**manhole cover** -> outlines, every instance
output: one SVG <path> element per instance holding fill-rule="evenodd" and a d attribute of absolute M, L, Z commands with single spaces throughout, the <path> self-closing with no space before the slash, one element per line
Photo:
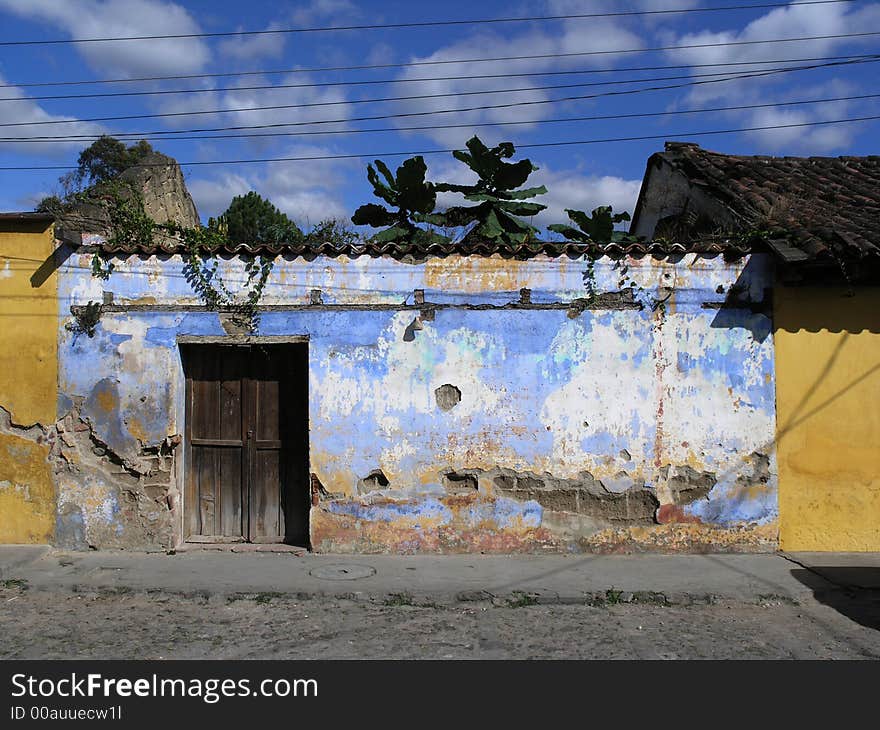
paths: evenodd
<path fill-rule="evenodd" d="M 319 567 L 311 570 L 310 575 L 317 578 L 331 580 L 353 580 L 368 577 L 375 574 L 376 570 L 370 566 L 346 564 L 338 564 Z"/>

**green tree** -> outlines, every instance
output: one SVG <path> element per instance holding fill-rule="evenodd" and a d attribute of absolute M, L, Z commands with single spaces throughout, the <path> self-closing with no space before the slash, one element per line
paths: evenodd
<path fill-rule="evenodd" d="M 464 240 L 479 241 L 488 240 L 518 245 L 534 238 L 539 231 L 519 216 L 532 216 L 545 209 L 545 205 L 527 201 L 534 196 L 548 192 L 544 186 L 519 189 L 537 168 L 527 159 L 512 163 L 504 161 L 515 154 L 514 145 L 508 141 L 489 149 L 476 135 L 466 142 L 467 151 L 454 151 L 454 157 L 468 166 L 479 178 L 475 185 L 463 185 L 448 183 L 437 183 L 437 192 L 460 192 L 468 201 L 477 202 L 476 206 L 456 206 L 448 208 L 444 213 L 427 217 L 427 221 L 443 226 L 458 227 L 474 224 Z"/>
<path fill-rule="evenodd" d="M 223 227 L 231 242 L 248 244 L 272 242 L 287 242 L 299 240 L 304 236 L 301 229 L 286 215 L 275 207 L 272 203 L 252 190 L 245 195 L 234 197 L 230 205 L 219 221 L 209 221 L 209 227 Z"/>
<path fill-rule="evenodd" d="M 80 185 L 86 184 L 90 186 L 112 180 L 126 170 L 136 165 L 148 155 L 154 152 L 152 146 L 145 140 L 141 140 L 136 144 L 129 146 L 113 137 L 104 135 L 80 153 L 77 168 L 74 174 L 75 181 Z"/>
<path fill-rule="evenodd" d="M 34 208 L 39 212 L 45 212 L 60 216 L 73 204 L 94 192 L 99 192 L 122 173 L 141 162 L 146 156 L 154 152 L 153 147 L 144 139 L 130 146 L 110 136 L 104 135 L 82 151 L 78 158 L 77 167 L 59 178 L 62 193 L 45 197 Z"/>
<path fill-rule="evenodd" d="M 395 242 L 424 243 L 445 239 L 437 233 L 418 227 L 417 222 L 425 221 L 425 216 L 431 214 L 436 204 L 435 185 L 425 180 L 427 167 L 421 155 L 406 160 L 398 167 L 396 177 L 381 160 L 375 160 L 376 167 L 368 165 L 367 177 L 373 187 L 374 195 L 395 208 L 391 210 L 382 205 L 371 203 L 360 206 L 351 218 L 354 224 L 386 229 L 374 235 L 373 240 L 380 242 Z"/>
<path fill-rule="evenodd" d="M 41 199 L 35 208 L 35 212 L 51 214 L 57 217 L 64 210 L 64 202 L 58 195 L 51 195 Z"/>

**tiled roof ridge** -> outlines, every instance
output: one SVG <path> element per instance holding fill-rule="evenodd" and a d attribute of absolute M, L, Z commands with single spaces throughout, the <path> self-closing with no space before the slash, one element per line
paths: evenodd
<path fill-rule="evenodd" d="M 665 146 L 665 152 L 676 152 L 690 150 L 702 154 L 746 161 L 760 160 L 765 161 L 844 161 L 849 162 L 872 161 L 880 161 L 880 155 L 867 155 L 863 156 L 847 155 L 836 156 L 832 155 L 817 155 L 805 156 L 783 155 L 743 155 L 726 153 L 707 149 L 694 142 L 680 141 L 666 141 Z"/>
<path fill-rule="evenodd" d="M 312 257 L 325 256 L 371 257 L 388 256 L 395 258 L 441 258 L 454 255 L 475 256 L 499 255 L 508 258 L 527 259 L 542 255 L 553 257 L 579 257 L 599 251 L 601 256 L 619 256 L 664 255 L 689 253 L 718 254 L 741 256 L 751 252 L 751 247 L 740 242 L 721 239 L 691 242 L 641 241 L 620 243 L 614 242 L 598 247 L 594 244 L 565 241 L 537 241 L 515 245 L 490 242 L 474 243 L 437 243 L 425 245 L 413 245 L 394 243 L 361 242 L 338 245 L 327 242 L 301 242 L 282 244 L 239 244 L 209 248 L 209 253 L 230 256 L 268 254 Z M 140 244 L 126 245 L 111 242 L 99 236 L 84 236 L 84 244 L 96 248 L 106 255 L 172 255 L 182 253 L 186 250 L 178 241 L 166 241 L 149 245 Z"/>
<path fill-rule="evenodd" d="M 704 149 L 692 142 L 667 142 L 664 152 L 656 153 L 652 159 L 665 161 L 725 207 L 733 219 L 742 221 L 743 225 L 776 230 L 809 259 L 846 257 L 880 257 L 880 156 L 813 156 L 807 157 L 752 155 L 733 155 Z"/>

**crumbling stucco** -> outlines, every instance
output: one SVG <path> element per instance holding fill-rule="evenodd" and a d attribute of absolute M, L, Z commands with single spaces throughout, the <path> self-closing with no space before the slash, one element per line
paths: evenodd
<path fill-rule="evenodd" d="M 9 411 L 0 406 L 0 543 L 50 543 L 54 537 L 54 523 L 55 491 L 48 459 L 51 445 L 46 431 L 38 424 L 23 426 L 15 423 Z"/>
<path fill-rule="evenodd" d="M 410 264 L 386 258 L 279 260 L 267 287 L 257 335 L 309 338 L 309 448 L 313 501 L 311 524 L 313 548 L 336 551 L 519 551 L 612 549 L 615 538 L 628 547 L 640 540 L 662 550 L 669 543 L 652 535 L 714 535 L 703 542 L 743 539 L 751 547 L 751 528 L 772 532 L 776 517 L 775 491 L 773 347 L 762 299 L 770 273 L 765 264 L 692 257 L 630 260 L 631 291 L 616 292 L 619 276 L 609 262 L 596 262 L 598 298 L 584 299 L 583 262 L 539 257 L 525 262 L 466 256 Z M 181 276 L 180 257 L 120 259 L 109 283 L 92 281 L 78 268 L 88 262 L 73 256 L 61 279 L 62 292 L 74 303 L 100 300 L 103 287 L 113 288 L 115 306 L 106 309 L 92 339 L 60 331 L 62 409 L 79 402 L 80 415 L 120 465 L 99 471 L 107 486 L 74 485 L 69 532 L 76 533 L 80 513 L 86 532 L 112 541 L 111 530 L 95 527 L 110 513 L 123 532 L 150 545 L 165 544 L 181 516 L 174 453 L 160 484 L 148 486 L 144 463 L 167 435 L 183 431 L 183 376 L 177 343 L 179 337 L 224 337 L 223 317 L 205 310 Z M 168 515 L 154 507 L 165 489 L 173 506 Z M 733 308 L 725 308 L 725 293 L 736 285 L 739 296 Z M 226 277 L 233 282 L 241 262 L 223 262 Z M 96 494 L 115 495 L 107 509 Z"/>
<path fill-rule="evenodd" d="M 56 543 L 61 547 L 72 549 L 96 548 L 167 549 L 175 545 L 174 506 L 179 494 L 175 478 L 174 454 L 178 439 L 170 438 L 158 445 L 141 448 L 135 459 L 123 457 L 97 436 L 92 424 L 75 409 L 67 414 L 52 427 L 53 447 L 51 456 L 58 492 Z"/>
<path fill-rule="evenodd" d="M 617 492 L 608 490 L 603 483 L 588 472 L 583 472 L 575 479 L 560 479 L 549 474 L 517 473 L 507 469 L 495 469 L 485 474 L 483 478 L 490 479 L 495 488 L 505 495 L 521 501 L 533 500 L 548 510 L 581 514 L 601 522 L 633 524 L 650 524 L 654 522 L 654 515 L 658 502 L 653 490 L 636 486 Z"/>

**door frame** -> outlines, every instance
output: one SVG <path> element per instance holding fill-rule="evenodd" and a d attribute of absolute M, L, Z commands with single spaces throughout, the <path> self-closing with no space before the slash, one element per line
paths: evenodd
<path fill-rule="evenodd" d="M 210 544 L 248 543 L 246 538 L 215 537 L 208 540 L 200 540 L 198 536 L 187 536 L 187 515 L 190 507 L 187 503 L 188 469 L 192 459 L 192 445 L 190 435 L 190 424 L 191 394 L 184 362 L 183 347 L 204 345 L 227 346 L 247 346 L 304 344 L 308 347 L 310 335 L 267 336 L 254 336 L 232 335 L 227 336 L 207 335 L 178 335 L 176 339 L 178 354 L 180 359 L 182 383 L 182 407 L 179 412 L 183 422 L 183 458 L 178 460 L 177 469 L 178 494 L 180 506 L 178 522 L 180 531 L 179 545 L 198 543 Z M 309 445 L 310 420 L 308 410 L 306 416 L 307 427 L 306 438 L 307 453 Z M 310 367 L 305 374 L 310 381 Z M 311 464 L 307 462 L 307 474 Z"/>

